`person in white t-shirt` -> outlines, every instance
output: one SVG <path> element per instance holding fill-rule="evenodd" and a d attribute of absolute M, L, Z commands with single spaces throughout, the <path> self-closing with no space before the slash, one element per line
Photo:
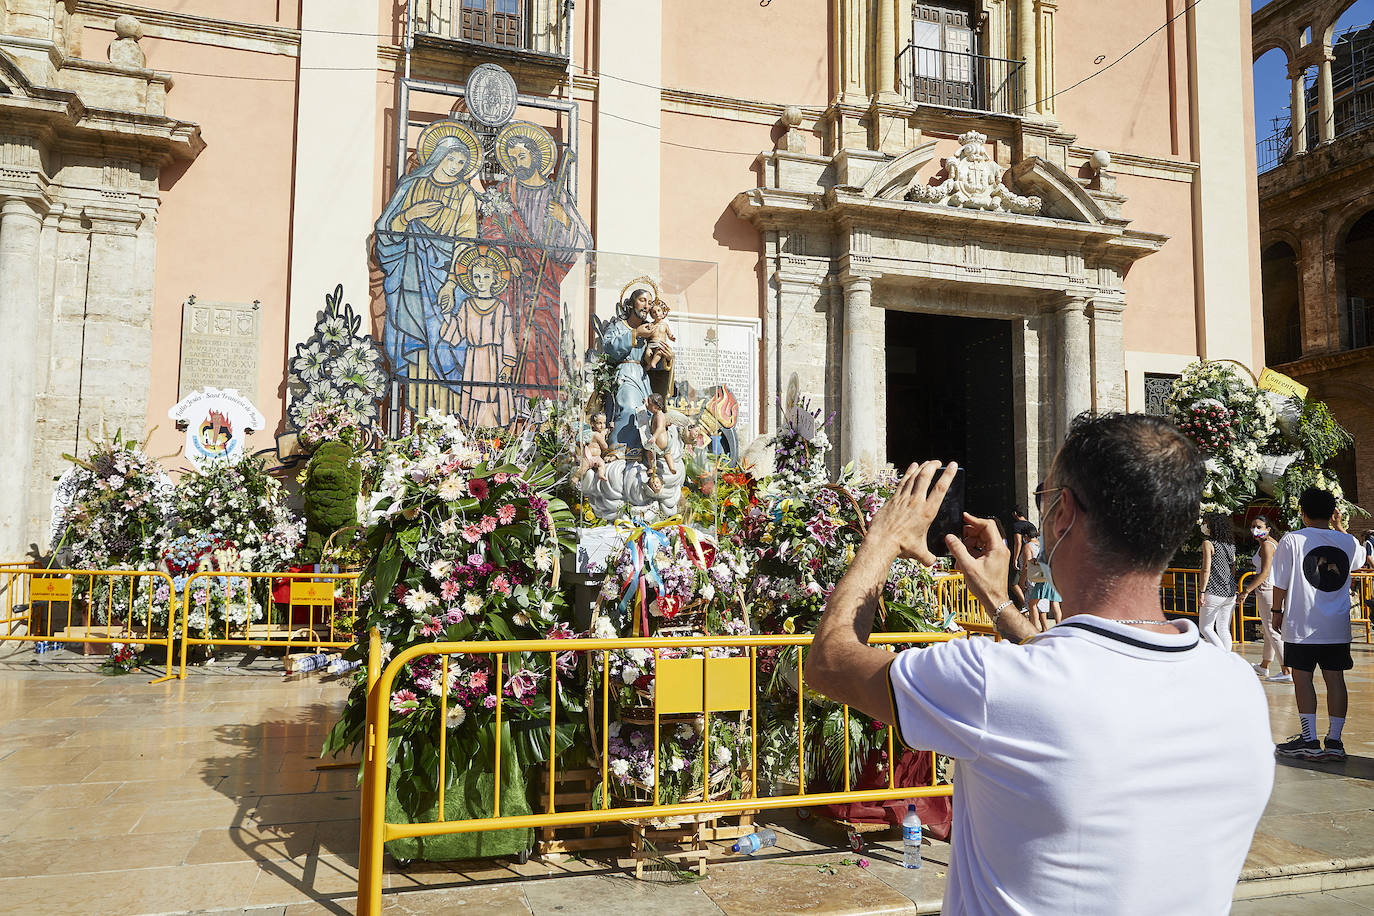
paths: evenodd
<path fill-rule="evenodd" d="M 1203 479 L 1202 458 L 1188 439 L 1162 418 L 1135 414 L 1078 417 L 1047 478 L 1041 531 L 1051 579 L 1063 597 L 1063 624 L 1038 634 L 1007 599 L 1008 554 L 990 521 L 965 516 L 964 538 L 946 538 L 959 568 L 1007 641 L 969 637 L 894 654 L 867 645 L 879 593 L 897 556 L 933 563 L 925 536 L 951 480 L 953 464 L 936 480 L 937 462 L 911 468 L 873 522 L 847 574 L 830 597 L 805 663 L 804 680 L 814 689 L 895 726 L 904 744 L 952 757 L 954 794 L 951 861 L 943 911 L 962 914 L 1144 913 L 1226 914 L 1252 836 L 1272 788 L 1274 769 L 1264 691 L 1244 659 L 1202 643 L 1194 623 L 1165 620 L 1159 597 L 1160 576 L 1197 519 Z"/>
<path fill-rule="evenodd" d="M 1341 739 L 1349 704 L 1344 672 L 1352 668 L 1350 600 L 1351 571 L 1365 566 L 1366 554 L 1363 545 L 1347 532 L 1332 529 L 1331 521 L 1336 512 L 1336 497 L 1326 491 L 1308 487 L 1298 498 L 1303 528 L 1288 533 L 1280 540 L 1273 564 L 1273 626 L 1283 634 L 1283 664 L 1291 669 L 1302 733 L 1275 747 L 1280 756 L 1313 759 L 1342 760 L 1347 756 Z M 1317 739 L 1316 720 L 1317 697 L 1313 675 L 1320 666 L 1327 691 L 1328 729 L 1324 744 Z"/>

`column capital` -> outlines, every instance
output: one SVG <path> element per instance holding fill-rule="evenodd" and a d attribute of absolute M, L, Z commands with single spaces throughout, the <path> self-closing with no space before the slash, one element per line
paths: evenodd
<path fill-rule="evenodd" d="M 32 219 L 36 222 L 40 222 L 47 209 L 45 202 L 31 195 L 9 195 L 2 198 L 4 203 L 0 203 L 0 214 L 3 218 L 20 217 L 27 217 Z"/>
<path fill-rule="evenodd" d="M 861 293 L 871 293 L 873 277 L 865 274 L 846 271 L 838 276 L 838 280 L 847 294 L 852 292 Z"/>
<path fill-rule="evenodd" d="M 1075 291 L 1065 291 L 1053 310 L 1058 313 L 1083 312 L 1087 309 L 1089 301 L 1087 294 Z"/>
<path fill-rule="evenodd" d="M 1095 298 L 1090 302 L 1089 313 L 1094 319 L 1105 320 L 1121 320 L 1126 306 L 1125 302 L 1121 300 L 1108 298 Z"/>
<path fill-rule="evenodd" d="M 90 224 L 93 232 L 114 235 L 135 235 L 145 216 L 140 210 L 92 206 L 82 207 L 82 215 Z"/>

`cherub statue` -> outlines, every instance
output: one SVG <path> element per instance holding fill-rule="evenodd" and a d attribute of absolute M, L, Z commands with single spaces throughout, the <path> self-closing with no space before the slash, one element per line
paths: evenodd
<path fill-rule="evenodd" d="M 648 328 L 646 348 L 643 358 L 643 364 L 646 369 L 666 369 L 672 366 L 674 354 L 669 341 L 675 342 L 676 338 L 667 319 L 667 315 L 671 310 L 667 303 L 657 298 L 650 306 L 650 314 L 652 321 Z"/>
<path fill-rule="evenodd" d="M 589 470 L 595 470 L 599 481 L 607 481 L 608 463 L 613 457 L 612 450 L 607 439 L 607 423 L 605 413 L 597 412 L 591 419 L 591 429 L 579 451 L 580 463 L 575 475 L 578 480 Z"/>
<path fill-rule="evenodd" d="M 661 395 L 654 393 L 645 399 L 645 410 L 640 412 L 639 423 L 644 448 L 643 459 L 650 476 L 650 487 L 656 494 L 662 489 L 662 481 L 658 473 L 658 462 L 662 461 L 668 475 L 677 475 L 677 469 L 672 459 L 674 433 L 671 427 L 687 427 L 691 422 L 679 412 L 668 410 Z"/>

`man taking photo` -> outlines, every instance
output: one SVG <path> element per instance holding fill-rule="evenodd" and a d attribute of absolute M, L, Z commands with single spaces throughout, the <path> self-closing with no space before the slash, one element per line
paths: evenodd
<path fill-rule="evenodd" d="M 903 744 L 947 755 L 954 760 L 953 851 L 943 911 L 954 913 L 1226 913 L 1253 834 L 1272 787 L 1274 762 L 1264 693 L 1245 660 L 1202 643 L 1194 623 L 1166 621 L 1159 604 L 1160 575 L 1197 520 L 1203 479 L 1203 462 L 1193 445 L 1165 420 L 1140 414 L 1077 419 L 1045 482 L 1042 539 L 1050 577 L 1063 598 L 1063 624 L 1039 635 L 1007 599 L 1008 552 L 991 521 L 966 516 L 964 538 L 947 538 L 958 567 L 1007 640 L 961 639 L 893 654 L 867 644 L 879 593 L 897 556 L 933 563 L 925 537 L 952 478 L 953 464 L 936 479 L 937 462 L 912 467 L 876 517 L 845 578 L 832 593 L 804 667 L 808 685 L 881 721 L 893 722 Z"/>

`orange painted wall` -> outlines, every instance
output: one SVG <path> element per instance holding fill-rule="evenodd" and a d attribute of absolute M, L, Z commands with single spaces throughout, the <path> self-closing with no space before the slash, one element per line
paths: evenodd
<path fill-rule="evenodd" d="M 1061 0 L 1055 19 L 1056 98 L 1055 116 L 1069 132 L 1078 134 L 1080 145 L 1159 157 L 1172 157 L 1169 98 L 1171 93 L 1167 34 L 1172 29 L 1176 44 L 1173 90 L 1176 94 L 1180 124 L 1187 124 L 1188 86 L 1186 72 L 1187 48 L 1183 18 L 1147 40 L 1145 44 L 1110 69 L 1104 69 L 1144 37 L 1164 25 L 1168 18 L 1169 0 L 1141 0 L 1129 3 L 1112 3 L 1108 11 L 1099 0 Z M 1182 10 L 1185 0 L 1172 0 L 1174 14 Z M 1187 156 L 1186 138 L 1180 135 L 1180 154 Z M 1101 64 L 1093 63 L 1098 56 L 1104 57 Z"/>
<path fill-rule="evenodd" d="M 663 3 L 663 86 L 725 96 L 744 97 L 775 104 L 824 105 L 829 101 L 830 0 L 784 0 L 765 7 L 752 0 L 697 0 Z"/>
<path fill-rule="evenodd" d="M 1126 276 L 1127 299 L 1123 323 L 1125 349 L 1136 351 L 1181 354 L 1195 353 L 1197 347 L 1194 285 L 1192 187 L 1190 183 L 1121 175 L 1118 179 L 1118 191 L 1128 197 L 1124 213 L 1141 230 L 1166 234 L 1171 237 L 1161 250 L 1135 263 Z"/>

